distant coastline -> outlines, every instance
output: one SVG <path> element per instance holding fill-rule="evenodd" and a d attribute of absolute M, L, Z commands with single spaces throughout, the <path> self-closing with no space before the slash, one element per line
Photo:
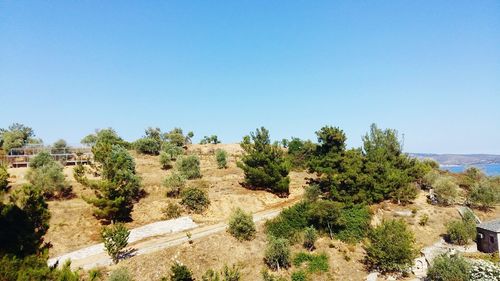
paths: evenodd
<path fill-rule="evenodd" d="M 500 155 L 488 154 L 442 154 L 420 153 L 409 153 L 410 156 L 415 157 L 421 159 L 432 159 L 436 161 L 443 166 L 454 166 L 481 165 L 496 164 L 500 164 Z"/>

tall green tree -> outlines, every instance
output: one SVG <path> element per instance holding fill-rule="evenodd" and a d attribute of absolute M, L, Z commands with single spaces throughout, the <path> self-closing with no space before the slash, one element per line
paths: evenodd
<path fill-rule="evenodd" d="M 250 136 L 245 136 L 241 145 L 245 153 L 242 158 L 237 164 L 244 172 L 245 176 L 245 184 L 252 188 L 260 188 L 267 189 L 280 196 L 288 196 L 290 179 L 288 177 L 290 166 L 284 155 L 283 149 L 276 144 L 271 144 L 269 131 L 263 127 L 250 134 Z"/>
<path fill-rule="evenodd" d="M 18 123 L 14 123 L 5 129 L 0 129 L 0 146 L 3 150 L 7 152 L 13 148 L 19 148 L 27 144 L 38 140 L 34 139 L 35 135 L 33 129 L 22 124 Z"/>

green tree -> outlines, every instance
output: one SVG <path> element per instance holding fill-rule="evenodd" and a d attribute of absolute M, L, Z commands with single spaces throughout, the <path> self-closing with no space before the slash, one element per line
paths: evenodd
<path fill-rule="evenodd" d="M 6 129 L 0 129 L 0 145 L 3 150 L 7 152 L 13 148 L 19 148 L 24 146 L 32 141 L 35 135 L 33 129 L 22 124 L 18 123 L 14 123 Z"/>
<path fill-rule="evenodd" d="M 41 152 L 30 161 L 30 167 L 26 175 L 26 177 L 31 184 L 36 188 L 42 191 L 44 196 L 47 198 L 64 198 L 72 195 L 72 187 L 67 181 L 63 171 L 63 167 L 60 163 L 56 162 L 48 152 Z"/>
<path fill-rule="evenodd" d="M 341 210 L 344 204 L 328 200 L 319 200 L 310 205 L 310 209 L 306 212 L 309 219 L 309 222 L 318 228 L 327 231 L 329 234 L 331 239 L 333 239 L 335 228 L 339 223 L 339 221 L 341 214 Z"/>
<path fill-rule="evenodd" d="M 171 162 L 171 158 L 169 154 L 163 151 L 161 151 L 159 157 L 159 161 L 161 165 L 161 168 L 166 170 L 167 169 L 171 168 L 172 166 Z"/>
<path fill-rule="evenodd" d="M 9 174 L 6 167 L 0 164 L 0 195 L 2 190 L 3 191 L 7 190 L 7 188 L 9 184 Z"/>
<path fill-rule="evenodd" d="M 288 148 L 287 153 L 288 157 L 290 160 L 291 164 L 294 169 L 302 169 L 306 168 L 308 163 L 312 158 L 316 150 L 316 145 L 312 142 L 310 140 L 304 141 L 298 138 L 292 137 L 290 141 L 285 140 L 286 142 L 282 144 Z"/>
<path fill-rule="evenodd" d="M 369 242 L 365 248 L 366 252 L 366 260 L 368 264 L 372 269 L 376 269 L 382 272 L 397 272 L 406 271 L 413 263 L 413 261 L 417 254 L 415 249 L 414 242 L 415 241 L 413 233 L 408 229 L 404 221 L 400 220 L 390 220 L 388 221 L 383 221 L 382 224 L 372 230 L 369 234 Z"/>
<path fill-rule="evenodd" d="M 164 142 L 162 146 L 162 154 L 163 152 L 170 157 L 170 160 L 176 160 L 179 156 L 184 154 L 184 150 L 183 148 L 171 143 L 167 142 Z"/>
<path fill-rule="evenodd" d="M 69 147 L 67 143 L 64 139 L 58 139 L 52 146 L 52 153 L 58 154 L 69 153 L 68 151 Z"/>
<path fill-rule="evenodd" d="M 140 153 L 145 154 L 153 155 L 157 155 L 160 153 L 161 143 L 156 140 L 152 138 L 143 138 L 136 140 L 134 143 L 135 150 Z"/>
<path fill-rule="evenodd" d="M 255 237 L 256 229 L 255 224 L 253 221 L 253 216 L 249 213 L 245 213 L 242 209 L 238 208 L 234 210 L 229 219 L 228 226 L 228 230 L 227 230 L 230 234 L 236 238 L 241 241 L 244 240 L 250 240 Z"/>
<path fill-rule="evenodd" d="M 169 132 L 164 134 L 163 136 L 166 141 L 175 145 L 181 147 L 191 142 L 192 137 L 194 136 L 193 132 L 189 132 L 185 137 L 181 128 L 174 128 Z"/>
<path fill-rule="evenodd" d="M 282 238 L 278 238 L 270 237 L 268 243 L 266 250 L 264 259 L 266 263 L 271 269 L 275 270 L 279 270 L 282 268 L 287 269 L 291 264 L 291 254 L 289 246 L 288 240 Z"/>
<path fill-rule="evenodd" d="M 439 177 L 435 182 L 433 186 L 434 188 L 434 194 L 437 202 L 442 205 L 451 205 L 455 203 L 458 196 L 458 186 L 451 177 Z"/>
<path fill-rule="evenodd" d="M 217 164 L 217 165 L 219 169 L 223 169 L 227 168 L 227 153 L 225 150 L 221 149 L 217 149 L 215 153 Z"/>
<path fill-rule="evenodd" d="M 104 246 L 108 254 L 112 259 L 115 264 L 118 263 L 119 259 L 121 258 L 123 249 L 128 245 L 128 239 L 131 232 L 126 228 L 124 224 L 118 223 L 104 228 L 102 229 L 101 236 L 104 243 Z"/>
<path fill-rule="evenodd" d="M 191 270 L 186 266 L 177 262 L 172 265 L 171 269 L 170 280 L 173 281 L 194 281 L 195 279 L 193 278 Z"/>
<path fill-rule="evenodd" d="M 305 248 L 311 251 L 315 248 L 315 243 L 317 239 L 317 232 L 315 228 L 313 227 L 306 227 L 304 230 L 304 240 L 303 244 L 304 248 Z"/>
<path fill-rule="evenodd" d="M 210 137 L 208 136 L 204 136 L 202 140 L 201 139 L 200 144 L 217 144 L 221 143 L 217 136 L 218 135 L 211 135 Z"/>
<path fill-rule="evenodd" d="M 249 136 L 245 136 L 241 145 L 245 153 L 242 158 L 242 161 L 237 164 L 244 172 L 245 176 L 245 184 L 250 187 L 255 188 L 265 188 L 280 196 L 288 196 L 290 179 L 288 176 L 289 172 L 289 164 L 284 156 L 282 148 L 275 144 L 271 144 L 268 130 L 263 127 L 253 132 Z"/>
<path fill-rule="evenodd" d="M 468 201 L 472 206 L 480 208 L 484 210 L 488 210 L 496 205 L 500 203 L 500 184 L 496 183 L 492 180 L 488 179 L 480 179 L 474 186 L 470 192 L 468 197 Z"/>
<path fill-rule="evenodd" d="M 180 158 L 177 162 L 176 165 L 177 170 L 186 178 L 189 179 L 194 179 L 199 178 L 201 177 L 200 164 L 199 158 L 195 155 L 191 155 Z"/>
<path fill-rule="evenodd" d="M 452 255 L 442 254 L 434 259 L 432 263 L 427 272 L 427 279 L 434 281 L 467 281 L 471 280 L 471 265 L 462 257 L 458 255 Z"/>
<path fill-rule="evenodd" d="M 181 198 L 182 198 L 180 203 L 185 206 L 190 210 L 196 213 L 201 213 L 207 209 L 210 203 L 207 192 L 199 188 L 195 187 L 190 187 L 181 191 Z"/>

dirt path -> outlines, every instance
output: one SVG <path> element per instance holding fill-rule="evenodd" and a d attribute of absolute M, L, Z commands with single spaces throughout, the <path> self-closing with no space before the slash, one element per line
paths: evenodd
<path fill-rule="evenodd" d="M 177 246 L 182 244 L 188 242 L 187 231 L 191 232 L 191 240 L 197 240 L 219 232 L 225 231 L 228 225 L 224 222 L 220 222 L 215 224 L 205 225 L 198 226 L 190 229 L 181 229 L 169 234 L 147 237 L 129 244 L 128 249 L 134 249 L 133 255 L 140 255 L 150 253 L 164 249 Z M 99 266 L 106 266 L 112 264 L 111 260 L 104 250 L 102 244 L 98 244 L 86 248 L 49 259 L 49 265 L 53 265 L 59 260 L 59 265 L 63 264 L 66 259 L 71 259 L 71 266 L 73 269 L 82 268 L 86 270 Z M 253 218 L 254 222 L 259 222 L 276 217 L 280 213 L 282 209 L 295 203 L 300 198 L 295 198 L 285 203 L 281 203 L 260 212 L 254 213 Z"/>

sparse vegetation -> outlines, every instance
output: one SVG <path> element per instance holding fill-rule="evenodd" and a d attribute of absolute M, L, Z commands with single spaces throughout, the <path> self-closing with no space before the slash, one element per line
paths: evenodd
<path fill-rule="evenodd" d="M 189 155 L 191 156 L 186 156 L 179 159 L 176 164 L 177 170 L 187 179 L 193 179 L 200 178 L 201 176 L 200 166 L 200 162 L 197 156 L 193 155 Z"/>
<path fill-rule="evenodd" d="M 181 204 L 185 206 L 187 209 L 196 213 L 201 213 L 207 209 L 210 203 L 207 192 L 199 188 L 195 187 L 189 187 L 182 191 L 181 192 Z"/>
<path fill-rule="evenodd" d="M 422 226 L 426 226 L 429 220 L 429 216 L 427 214 L 423 214 L 420 218 L 419 221 L 419 225 Z"/>
<path fill-rule="evenodd" d="M 126 267 L 121 267 L 112 271 L 108 279 L 108 281 L 133 281 L 133 279 L 130 274 Z"/>
<path fill-rule="evenodd" d="M 290 168 L 288 162 L 284 156 L 282 148 L 275 144 L 271 144 L 269 131 L 263 127 L 251 133 L 250 136 L 245 136 L 241 145 L 245 153 L 238 165 L 244 171 L 245 177 L 245 184 L 252 188 L 264 188 L 280 196 L 288 196 L 289 192 L 289 186 L 290 180 L 288 176 Z"/>
<path fill-rule="evenodd" d="M 119 223 L 103 228 L 101 234 L 101 235 L 106 251 L 113 261 L 114 263 L 118 263 L 119 259 L 121 258 L 123 249 L 128 245 L 128 240 L 130 232 L 123 224 Z"/>
<path fill-rule="evenodd" d="M 180 205 L 174 202 L 170 201 L 169 201 L 166 206 L 166 207 L 162 209 L 163 217 L 165 220 L 173 219 L 177 218 L 181 216 L 182 212 Z"/>
<path fill-rule="evenodd" d="M 238 266 L 234 265 L 230 267 L 226 265 L 223 268 L 220 273 L 215 271 L 211 269 L 207 270 L 203 276 L 202 277 L 202 281 L 237 281 L 241 280 L 241 276 L 240 269 Z"/>
<path fill-rule="evenodd" d="M 215 157 L 217 162 L 217 165 L 219 169 L 223 169 L 227 168 L 227 153 L 226 151 L 221 149 L 217 149 L 215 153 Z"/>
<path fill-rule="evenodd" d="M 234 210 L 229 219 L 228 228 L 228 232 L 233 236 L 239 240 L 250 240 L 254 238 L 256 231 L 255 224 L 253 221 L 252 215 L 248 213 L 245 213 L 242 209 L 238 208 Z"/>
<path fill-rule="evenodd" d="M 370 268 L 378 270 L 382 272 L 405 272 L 410 268 L 416 255 L 414 236 L 412 232 L 407 227 L 405 222 L 401 220 L 390 220 L 382 222 L 382 224 L 373 229 L 368 235 L 369 241 L 365 248 L 366 252 L 366 261 Z"/>
<path fill-rule="evenodd" d="M 195 279 L 193 278 L 191 270 L 186 266 L 177 262 L 175 262 L 171 267 L 170 281 L 194 281 Z"/>

